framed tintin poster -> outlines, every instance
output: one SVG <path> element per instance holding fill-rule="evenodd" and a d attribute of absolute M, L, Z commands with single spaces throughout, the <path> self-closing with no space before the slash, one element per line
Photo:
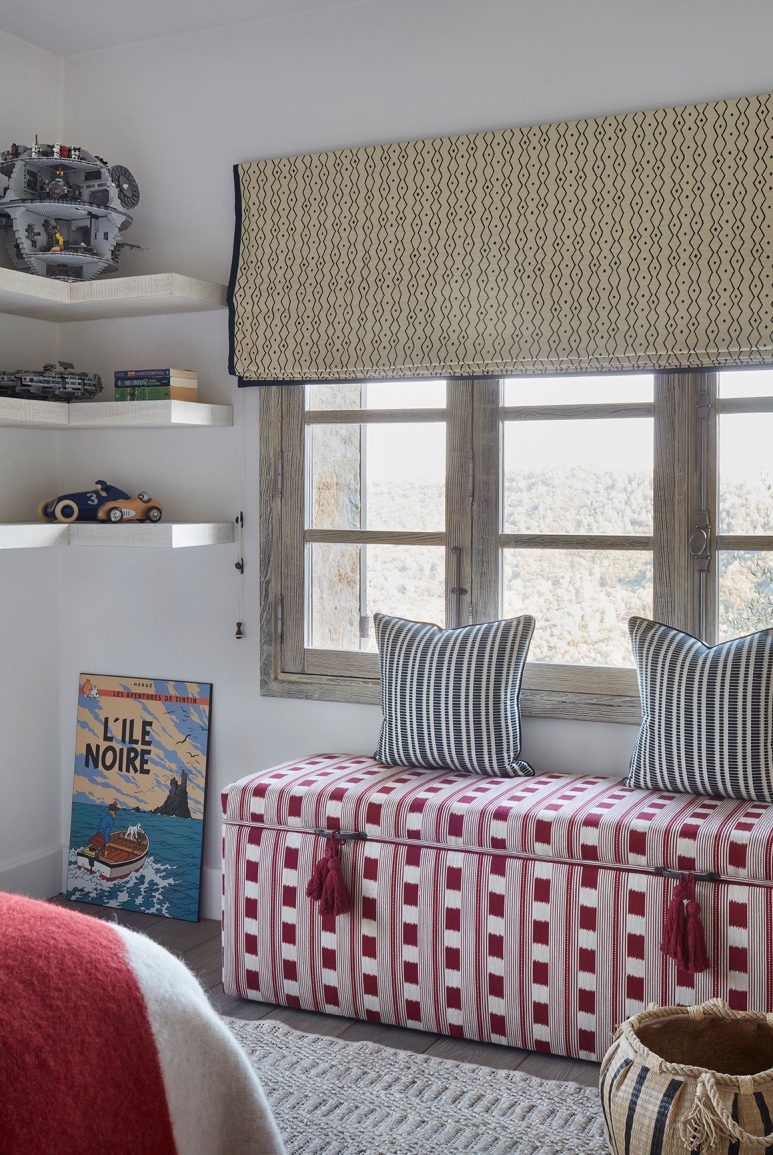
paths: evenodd
<path fill-rule="evenodd" d="M 212 685 L 208 683 L 81 674 L 79 685 L 71 828 L 68 858 L 67 897 L 72 900 L 192 921 L 198 921 Z"/>

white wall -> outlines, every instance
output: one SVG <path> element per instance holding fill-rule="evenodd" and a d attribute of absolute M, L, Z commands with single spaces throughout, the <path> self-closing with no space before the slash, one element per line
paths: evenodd
<path fill-rule="evenodd" d="M 64 136 L 133 169 L 143 194 L 129 238 L 149 246 L 147 253 L 125 255 L 125 272 L 172 270 L 227 280 L 232 241 L 232 164 L 237 161 L 342 146 L 577 117 L 763 91 L 770 86 L 769 46 L 773 12 L 767 0 L 649 0 L 593 0 L 579 5 L 568 0 L 402 0 L 374 2 L 144 43 L 66 60 L 64 75 Z M 68 551 L 62 564 L 61 738 L 62 821 L 66 822 L 76 681 L 80 669 L 209 679 L 215 683 L 205 913 L 217 913 L 218 790 L 227 780 L 310 749 L 372 750 L 380 721 L 375 708 L 259 698 L 257 646 L 257 402 L 255 390 L 238 394 L 227 377 L 225 315 L 211 315 L 62 326 L 62 355 L 105 373 L 130 360 L 180 361 L 200 367 L 205 398 L 236 401 L 241 423 L 233 430 L 61 436 L 62 476 L 67 485 L 86 484 L 101 475 L 154 492 L 171 515 L 230 517 L 241 505 L 246 517 L 245 640 L 233 640 L 238 583 L 231 548 L 165 555 L 111 551 Z M 630 727 L 528 720 L 525 753 L 541 768 L 622 771 L 635 733 Z"/>
<path fill-rule="evenodd" d="M 61 857 L 60 797 L 62 786 L 60 762 L 58 640 L 60 577 L 58 550 L 0 551 L 0 889 L 23 889 L 42 896 L 57 890 Z M 31 142 L 35 132 L 59 135 L 61 124 L 61 60 L 0 33 L 0 150 L 15 142 Z M 57 465 L 57 434 L 0 428 L 0 521 L 35 521 L 38 502 L 55 492 Z M 0 315 L 0 368 L 30 367 L 57 357 L 57 325 Z"/>

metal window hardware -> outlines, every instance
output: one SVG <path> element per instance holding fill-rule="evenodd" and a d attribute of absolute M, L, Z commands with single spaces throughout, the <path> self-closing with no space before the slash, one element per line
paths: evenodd
<path fill-rule="evenodd" d="M 243 536 L 244 517 L 241 509 L 234 519 L 236 527 L 237 551 L 237 559 L 233 566 L 243 578 L 245 569 L 244 557 Z M 237 619 L 235 631 L 235 639 L 240 640 L 244 637 L 243 622 Z M 243 614 L 243 588 L 240 584 L 238 603 L 239 607 L 237 612 Z"/>
<path fill-rule="evenodd" d="M 690 555 L 695 562 L 698 572 L 708 572 L 712 558 L 711 545 L 711 521 L 710 510 L 699 510 L 696 514 L 693 530 L 688 541 L 688 547 Z"/>
<path fill-rule="evenodd" d="M 709 388 L 705 383 L 699 384 L 697 395 L 697 407 L 699 415 L 703 418 L 707 418 L 709 413 L 712 408 L 712 403 Z"/>
<path fill-rule="evenodd" d="M 238 549 L 239 556 L 237 560 L 234 564 L 234 568 L 243 575 L 245 571 L 245 567 L 243 553 L 243 528 L 244 522 L 243 511 L 239 511 L 234 520 L 237 527 Z"/>
<path fill-rule="evenodd" d="M 450 588 L 449 592 L 455 600 L 454 609 L 454 626 L 461 626 L 461 601 L 462 597 L 468 594 L 469 590 L 461 585 L 462 549 L 457 546 L 451 548 L 451 552 L 454 562 L 454 585 Z"/>
<path fill-rule="evenodd" d="M 278 644 L 282 644 L 284 639 L 283 620 L 283 600 L 280 594 L 276 599 L 275 607 L 276 627 L 276 636 Z"/>

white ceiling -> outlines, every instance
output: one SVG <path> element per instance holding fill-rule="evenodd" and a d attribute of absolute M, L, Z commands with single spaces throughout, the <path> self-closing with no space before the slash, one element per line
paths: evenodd
<path fill-rule="evenodd" d="M 69 56 L 141 41 L 329 8 L 339 8 L 356 4 L 361 0 L 64 0 L 0 0 L 0 30 L 58 55 Z"/>

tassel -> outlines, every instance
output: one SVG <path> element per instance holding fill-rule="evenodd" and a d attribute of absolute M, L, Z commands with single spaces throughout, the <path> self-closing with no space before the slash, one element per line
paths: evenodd
<path fill-rule="evenodd" d="M 314 900 L 319 901 L 322 896 L 324 884 L 330 868 L 331 856 L 331 841 L 328 841 L 326 845 L 325 854 L 315 865 L 312 875 L 307 884 L 306 889 L 306 896 Z"/>
<path fill-rule="evenodd" d="M 663 936 L 660 946 L 661 951 L 665 956 L 675 960 L 680 968 L 686 969 L 687 963 L 684 903 L 688 896 L 687 883 L 680 877 L 665 916 Z"/>
<path fill-rule="evenodd" d="M 694 876 L 690 876 L 688 884 L 688 896 L 686 908 L 686 926 L 685 931 L 686 953 L 686 960 L 685 969 L 692 974 L 701 973 L 709 967 L 710 962 L 706 946 L 704 929 L 701 918 L 701 908 L 695 897 L 695 883 Z"/>
<path fill-rule="evenodd" d="M 721 1121 L 717 1118 L 710 1099 L 705 1093 L 705 1086 L 700 1080 L 696 1086 L 695 1097 L 692 1108 L 681 1119 L 679 1125 L 679 1133 L 686 1150 L 692 1151 L 706 1149 L 713 1150 L 720 1137 L 720 1132 L 725 1130 L 721 1126 Z"/>
<path fill-rule="evenodd" d="M 348 914 L 351 910 L 351 900 L 340 867 L 340 844 L 331 837 L 327 843 L 324 857 L 318 861 L 306 888 L 306 895 L 312 899 L 319 901 L 321 915 L 336 917 L 341 914 Z"/>
<path fill-rule="evenodd" d="M 334 851 L 329 861 L 329 866 L 320 901 L 320 914 L 336 916 L 349 913 L 351 909 L 351 903 L 347 888 L 340 869 L 340 846 L 331 840 Z"/>

